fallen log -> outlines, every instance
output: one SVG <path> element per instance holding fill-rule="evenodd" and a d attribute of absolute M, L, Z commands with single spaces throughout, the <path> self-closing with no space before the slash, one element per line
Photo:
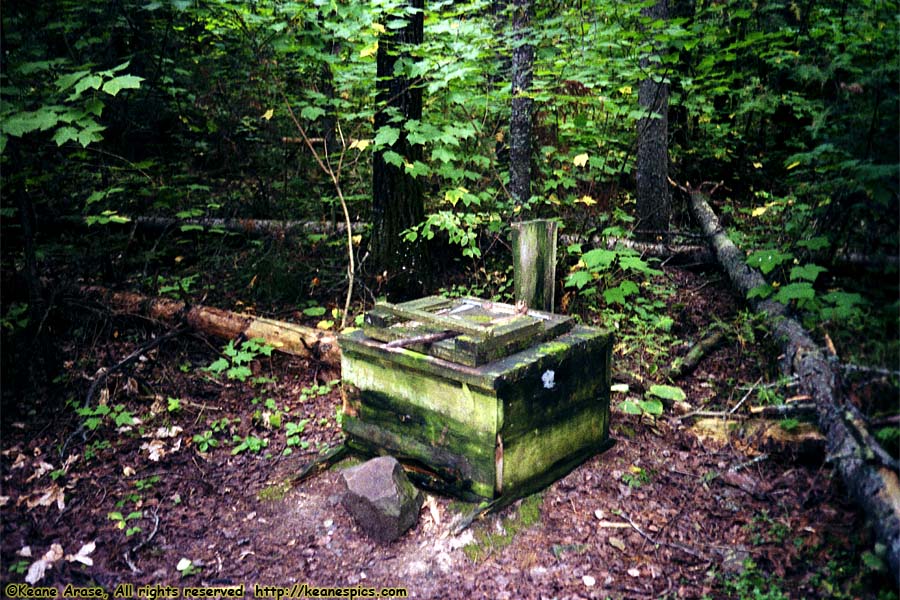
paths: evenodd
<path fill-rule="evenodd" d="M 315 359 L 330 367 L 339 368 L 341 353 L 334 333 L 282 321 L 200 305 L 188 306 L 183 302 L 166 298 L 152 298 L 129 292 L 113 291 L 99 287 L 82 287 L 81 292 L 86 296 L 97 299 L 121 311 L 136 314 L 143 314 L 151 318 L 166 322 L 173 323 L 181 320 L 194 329 L 213 336 L 229 339 L 242 335 L 247 338 L 262 338 L 275 349 L 286 354 Z"/>
<path fill-rule="evenodd" d="M 878 541 L 885 546 L 887 562 L 896 581 L 900 586 L 900 480 L 897 472 L 876 459 L 878 455 L 863 443 L 869 436 L 860 435 L 858 428 L 862 426 L 840 398 L 838 373 L 834 363 L 830 362 L 798 321 L 790 316 L 785 306 L 770 300 L 750 301 L 755 310 L 767 313 L 775 337 L 780 341 L 783 351 L 781 366 L 784 373 L 798 376 L 802 392 L 810 396 L 815 403 L 819 428 L 826 435 L 828 456 L 841 476 L 853 499 L 869 518 Z M 751 290 L 765 283 L 761 275 L 746 265 L 743 254 L 728 238 L 702 192 L 693 189 L 690 194 L 692 210 L 733 285 L 746 296 Z"/>
<path fill-rule="evenodd" d="M 123 223 L 111 222 L 110 225 L 119 224 L 132 227 L 136 226 L 146 231 L 164 231 L 177 228 L 185 230 L 214 229 L 246 234 L 265 236 L 281 236 L 291 232 L 299 231 L 311 234 L 330 234 L 346 232 L 346 224 L 342 222 L 274 220 L 266 219 L 199 217 L 181 219 L 169 217 L 149 216 L 132 217 Z M 76 226 L 88 226 L 83 216 L 65 216 L 55 220 L 59 225 Z M 356 231 L 366 226 L 366 223 L 354 222 L 351 227 Z"/>

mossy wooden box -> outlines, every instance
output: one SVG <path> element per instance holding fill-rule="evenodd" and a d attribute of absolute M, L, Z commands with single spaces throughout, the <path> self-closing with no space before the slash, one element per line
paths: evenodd
<path fill-rule="evenodd" d="M 412 475 L 429 486 L 468 499 L 524 496 L 547 485 L 608 445 L 611 336 L 604 330 L 576 325 L 569 317 L 532 311 L 522 314 L 513 306 L 467 298 L 451 300 L 431 297 L 398 305 L 379 304 L 367 315 L 365 328 L 340 337 L 344 407 L 343 426 L 351 448 L 369 454 L 391 454 L 412 468 Z M 442 334 L 450 339 L 431 341 Z"/>

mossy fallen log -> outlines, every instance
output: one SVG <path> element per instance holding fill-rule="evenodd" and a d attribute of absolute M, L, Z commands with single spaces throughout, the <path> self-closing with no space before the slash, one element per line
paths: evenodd
<path fill-rule="evenodd" d="M 200 305 L 187 306 L 184 302 L 166 298 L 145 296 L 131 292 L 113 291 L 101 287 L 87 286 L 80 289 L 83 295 L 99 300 L 119 311 L 135 314 L 141 314 L 164 322 L 175 323 L 182 320 L 195 330 L 224 339 L 232 339 L 242 335 L 249 339 L 260 338 L 279 352 L 318 360 L 330 367 L 339 368 L 341 355 L 334 333 L 282 321 Z"/>
<path fill-rule="evenodd" d="M 785 306 L 774 301 L 757 299 L 750 302 L 756 310 L 766 314 L 772 331 L 781 344 L 783 352 L 781 367 L 786 374 L 797 376 L 803 393 L 809 395 L 815 404 L 819 429 L 826 434 L 828 456 L 841 476 L 852 497 L 870 519 L 876 538 L 886 547 L 886 558 L 896 581 L 900 586 L 900 479 L 897 472 L 878 459 L 878 454 L 867 445 L 870 435 L 861 435 L 858 430 L 861 424 L 846 416 L 852 413 L 840 396 L 838 370 L 813 340 L 798 321 L 791 317 Z M 694 189 L 691 193 L 691 206 L 719 261 L 727 273 L 734 287 L 745 295 L 766 282 L 761 275 L 746 264 L 743 253 L 728 238 L 702 192 Z"/>

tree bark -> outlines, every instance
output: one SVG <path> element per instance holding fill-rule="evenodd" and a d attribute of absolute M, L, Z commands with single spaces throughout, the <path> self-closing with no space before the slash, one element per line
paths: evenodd
<path fill-rule="evenodd" d="M 399 138 L 387 149 L 376 152 L 373 158 L 373 206 L 372 211 L 373 229 L 370 244 L 374 263 L 386 282 L 386 290 L 393 299 L 402 299 L 422 293 L 430 276 L 424 243 L 405 243 L 401 236 L 402 232 L 424 221 L 424 200 L 420 181 L 406 172 L 405 168 L 388 163 L 384 156 L 387 151 L 395 152 L 411 163 L 422 159 L 422 146 L 410 144 L 402 125 L 409 120 L 420 120 L 422 116 L 422 89 L 414 85 L 407 77 L 394 72 L 398 58 L 409 57 L 409 47 L 422 43 L 424 22 L 424 0 L 407 0 L 407 8 L 415 11 L 411 14 L 406 12 L 407 25 L 400 29 L 390 29 L 380 38 L 377 54 L 377 109 L 374 124 L 376 134 L 383 127 L 391 126 L 400 129 Z"/>
<path fill-rule="evenodd" d="M 526 203 L 531 195 L 532 101 L 528 94 L 531 90 L 533 74 L 534 47 L 525 40 L 532 34 L 530 30 L 533 10 L 532 0 L 512 0 L 512 20 L 513 42 L 511 74 L 511 108 L 509 140 L 510 153 L 509 160 L 509 191 L 514 201 L 520 205 Z"/>
<path fill-rule="evenodd" d="M 639 223 L 638 234 L 642 230 L 668 232 L 671 213 L 671 195 L 668 183 L 668 85 L 660 80 L 661 76 L 653 66 L 654 52 L 641 58 L 641 67 L 648 73 L 639 86 L 638 102 L 646 116 L 637 122 L 638 137 L 636 159 L 636 198 Z M 642 15 L 655 19 L 668 19 L 668 0 L 657 0 L 656 4 L 642 10 Z M 645 240 L 654 239 L 654 233 L 639 236 Z"/>
<path fill-rule="evenodd" d="M 166 298 L 152 298 L 129 292 L 117 292 L 99 287 L 85 287 L 80 290 L 86 296 L 98 299 L 119 310 L 135 314 L 144 314 L 154 319 L 171 323 L 183 319 L 190 327 L 209 335 L 229 339 L 242 335 L 249 339 L 262 338 L 276 350 L 291 355 L 319 360 L 330 367 L 339 368 L 341 356 L 336 337 L 333 333 L 291 323 L 199 305 L 189 307 L 183 302 Z"/>
<path fill-rule="evenodd" d="M 854 500 L 870 518 L 876 537 L 887 549 L 887 561 L 896 581 L 900 586 L 900 479 L 897 472 L 878 459 L 879 453 L 872 450 L 864 440 L 871 439 L 848 405 L 841 401 L 837 370 L 800 324 L 789 315 L 785 306 L 770 300 L 751 300 L 753 308 L 768 315 L 774 335 L 781 341 L 783 352 L 781 367 L 785 373 L 799 377 L 802 392 L 810 396 L 815 403 L 819 427 L 826 435 L 829 456 Z M 742 252 L 728 239 L 701 191 L 692 191 L 691 196 L 692 209 L 735 288 L 745 294 L 764 283 L 763 277 L 756 271 L 747 266 Z"/>

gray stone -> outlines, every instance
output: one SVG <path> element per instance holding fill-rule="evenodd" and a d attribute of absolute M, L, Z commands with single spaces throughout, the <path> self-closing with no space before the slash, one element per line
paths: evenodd
<path fill-rule="evenodd" d="M 391 456 L 382 456 L 343 471 L 342 480 L 346 490 L 343 496 L 342 503 L 358 524 L 370 537 L 383 543 L 391 542 L 399 537 L 417 522 L 423 499 L 422 493 L 412 485 L 399 462 Z"/>

